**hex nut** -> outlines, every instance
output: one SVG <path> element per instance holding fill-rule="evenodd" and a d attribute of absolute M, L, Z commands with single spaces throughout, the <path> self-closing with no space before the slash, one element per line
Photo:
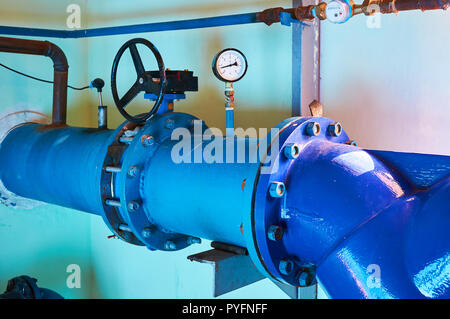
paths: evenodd
<path fill-rule="evenodd" d="M 136 177 L 138 175 L 139 171 L 140 170 L 136 167 L 138 166 L 133 165 L 129 167 L 128 172 L 128 176 L 131 177 Z"/>
<path fill-rule="evenodd" d="M 314 283 L 315 275 L 312 273 L 308 271 L 303 271 L 299 274 L 298 281 L 299 286 L 303 287 L 307 287 L 312 285 Z"/>
<path fill-rule="evenodd" d="M 346 144 L 352 146 L 357 147 L 357 142 L 353 140 L 350 140 L 345 143 Z"/>
<path fill-rule="evenodd" d="M 174 127 L 174 121 L 171 119 L 167 119 L 165 123 L 165 128 L 169 129 L 173 129 Z"/>
<path fill-rule="evenodd" d="M 280 182 L 272 182 L 270 185 L 269 189 L 269 193 L 271 197 L 275 198 L 279 198 L 283 196 L 285 192 L 285 187 L 284 183 Z"/>
<path fill-rule="evenodd" d="M 270 240 L 274 241 L 278 241 L 282 239 L 284 233 L 284 229 L 280 226 L 276 225 L 271 225 L 268 230 L 267 235 Z"/>
<path fill-rule="evenodd" d="M 298 144 L 294 143 L 288 143 L 284 148 L 284 154 L 286 158 L 291 159 L 295 159 L 299 156 L 300 152 L 300 148 Z"/>
<path fill-rule="evenodd" d="M 306 134 L 309 136 L 317 136 L 320 134 L 321 128 L 319 123 L 317 122 L 308 122 L 306 126 Z"/>
<path fill-rule="evenodd" d="M 141 139 L 142 144 L 145 146 L 152 146 L 155 142 L 154 138 L 152 136 L 148 135 L 143 135 Z"/>
<path fill-rule="evenodd" d="M 141 235 L 145 238 L 150 238 L 152 236 L 153 232 L 153 230 L 151 228 L 147 227 L 143 229 L 141 234 L 143 234 Z"/>
<path fill-rule="evenodd" d="M 168 240 L 167 242 L 166 240 L 165 247 L 168 250 L 175 250 L 176 248 L 176 244 L 172 241 Z"/>
<path fill-rule="evenodd" d="M 127 206 L 129 211 L 132 212 L 138 210 L 140 206 L 139 202 L 135 201 L 130 201 Z"/>
<path fill-rule="evenodd" d="M 338 122 L 334 123 L 333 123 L 328 126 L 328 133 L 332 136 L 339 137 L 342 133 L 342 125 Z"/>
<path fill-rule="evenodd" d="M 188 244 L 190 245 L 195 244 L 199 244 L 201 243 L 201 239 L 196 237 L 189 237 L 187 241 Z"/>
<path fill-rule="evenodd" d="M 294 262 L 288 259 L 282 259 L 279 264 L 279 269 L 280 273 L 287 276 L 287 275 L 291 274 L 294 269 Z"/>

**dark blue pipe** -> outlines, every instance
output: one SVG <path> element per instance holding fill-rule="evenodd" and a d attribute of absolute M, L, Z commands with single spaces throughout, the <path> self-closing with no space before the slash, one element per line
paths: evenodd
<path fill-rule="evenodd" d="M 62 30 L 35 28 L 20 27 L 4 26 L 0 26 L 0 34 L 6 35 L 25 36 L 53 38 L 83 38 L 105 36 L 125 34 L 168 31 L 194 29 L 214 27 L 247 24 L 262 22 L 257 19 L 257 12 L 253 13 L 239 14 L 205 18 L 164 22 L 151 23 L 111 27 L 77 30 L 70 31 L 68 30 Z"/>

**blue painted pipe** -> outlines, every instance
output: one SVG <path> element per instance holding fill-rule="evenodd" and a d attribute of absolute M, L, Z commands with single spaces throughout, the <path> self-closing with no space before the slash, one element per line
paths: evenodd
<path fill-rule="evenodd" d="M 204 238 L 245 247 L 259 271 L 271 279 L 297 286 L 310 286 L 317 278 L 332 298 L 450 298 L 450 284 L 450 158 L 443 156 L 367 151 L 348 144 L 349 138 L 343 131 L 336 135 L 336 124 L 325 118 L 291 118 L 282 122 L 265 138 L 228 138 L 223 141 L 203 137 L 208 128 L 190 115 L 181 113 L 168 113 L 151 118 L 144 126 L 126 122 L 114 131 L 68 127 L 56 128 L 33 124 L 21 125 L 10 132 L 0 146 L 0 179 L 9 190 L 21 196 L 101 215 L 113 233 L 129 243 L 167 251 L 179 250 Z M 239 163 L 237 148 L 253 144 L 259 146 L 254 153 L 247 152 Z M 219 151 L 225 145 L 223 154 Z"/>
<path fill-rule="evenodd" d="M 84 128 L 62 127 L 51 129 L 45 126 L 37 124 L 26 124 L 12 131 L 1 145 L 0 151 L 2 159 L 1 168 L 1 180 L 6 182 L 9 190 L 24 197 L 100 215 L 103 210 L 100 200 L 100 180 L 101 166 L 105 158 L 108 146 L 112 141 L 114 131 Z"/>
<path fill-rule="evenodd" d="M 141 24 L 124 26 L 110 27 L 76 30 L 71 31 L 67 30 L 61 30 L 37 28 L 18 27 L 8 26 L 0 26 L 0 34 L 6 35 L 39 37 L 52 38 L 84 38 L 128 34 L 179 30 L 196 29 L 213 27 L 248 24 L 262 22 L 257 19 L 257 13 L 251 13 L 230 15 L 195 19 Z"/>

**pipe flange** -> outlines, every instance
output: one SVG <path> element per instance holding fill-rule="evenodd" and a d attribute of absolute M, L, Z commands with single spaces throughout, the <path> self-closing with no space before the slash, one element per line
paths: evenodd
<path fill-rule="evenodd" d="M 127 141 L 133 141 L 132 136 L 126 136 L 128 132 L 133 132 L 139 130 L 141 126 L 138 124 L 131 122 L 124 122 L 117 130 L 116 136 L 113 142 L 109 147 L 103 164 L 100 187 L 103 206 L 102 216 L 105 222 L 113 233 L 119 238 L 129 243 L 142 246 L 143 244 L 135 235 L 134 233 L 126 229 L 126 221 L 120 211 L 122 204 L 116 193 L 115 187 L 117 176 L 117 172 L 121 170 L 122 157 L 130 143 Z M 119 170 L 117 171 L 110 171 L 111 166 Z"/>
<path fill-rule="evenodd" d="M 44 114 L 35 111 L 27 110 L 20 110 L 0 117 L 0 146 L 6 136 L 15 128 L 28 123 L 49 124 L 51 123 L 50 119 Z M 32 209 L 43 204 L 42 202 L 21 197 L 9 191 L 0 179 L 0 203 L 8 207 L 19 209 Z"/>
<path fill-rule="evenodd" d="M 289 208 L 285 206 L 287 197 L 290 189 L 284 187 L 281 196 L 272 196 L 271 187 L 277 183 L 286 185 L 288 173 L 292 164 L 297 160 L 301 161 L 302 151 L 307 144 L 317 139 L 324 139 L 336 143 L 345 144 L 349 139 L 343 130 L 336 134 L 331 134 L 327 128 L 335 123 L 331 120 L 326 118 L 310 117 L 298 117 L 288 119 L 282 122 L 276 127 L 280 131 L 266 136 L 268 148 L 267 154 L 271 154 L 271 161 L 260 165 L 253 194 L 251 221 L 254 247 L 248 251 L 260 271 L 275 280 L 295 286 L 299 286 L 299 275 L 305 272 L 314 270 L 315 266 L 308 263 L 308 261 L 300 260 L 295 256 L 291 256 L 286 250 L 284 244 L 284 239 L 276 240 L 271 239 L 268 235 L 274 224 L 285 227 L 285 220 L 288 216 Z M 293 145 L 298 149 L 293 156 L 286 156 L 291 154 Z M 323 128 L 312 131 L 313 126 Z M 272 155 L 273 150 L 276 155 Z"/>
<path fill-rule="evenodd" d="M 195 117 L 191 115 L 183 113 L 167 113 L 161 116 L 156 116 L 149 120 L 136 137 L 138 143 L 133 143 L 127 151 L 124 157 L 123 166 L 127 168 L 120 175 L 118 181 L 118 185 L 125 185 L 121 189 L 117 188 L 120 195 L 127 203 L 138 202 L 139 204 L 136 210 L 127 210 L 128 224 L 131 229 L 136 235 L 149 249 L 154 250 L 173 251 L 182 249 L 190 245 L 195 242 L 192 237 L 170 231 L 161 227 L 152 219 L 151 206 L 142 195 L 143 184 L 145 178 L 151 178 L 151 176 L 145 176 L 144 169 L 155 153 L 158 149 L 166 140 L 170 139 L 173 131 L 180 128 L 188 129 L 192 129 Z M 138 172 L 137 176 L 131 177 L 127 171 L 136 167 Z"/>
<path fill-rule="evenodd" d="M 153 116 L 143 127 L 130 122 L 125 125 L 119 132 L 116 139 L 117 145 L 117 153 L 114 161 L 105 162 L 104 171 L 110 165 L 117 169 L 110 174 L 111 178 L 102 183 L 103 187 L 107 187 L 107 194 L 115 200 L 115 206 L 104 205 L 117 213 L 113 216 L 109 214 L 108 224 L 113 222 L 114 233 L 127 242 L 131 242 L 130 236 L 133 240 L 133 244 L 144 245 L 151 250 L 175 251 L 186 247 L 196 242 L 195 238 L 163 229 L 154 222 L 148 209 L 152 205 L 145 202 L 144 196 L 141 195 L 141 189 L 145 178 L 144 173 L 146 164 L 153 156 L 164 142 L 171 137 L 172 131 L 178 128 L 192 129 L 195 117 L 182 113 L 169 113 L 159 116 Z M 203 125 L 203 131 L 207 127 Z M 123 234 L 133 234 L 127 236 Z"/>

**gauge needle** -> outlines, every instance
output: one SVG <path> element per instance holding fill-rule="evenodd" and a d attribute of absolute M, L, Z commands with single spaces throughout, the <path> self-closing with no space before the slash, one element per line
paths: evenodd
<path fill-rule="evenodd" d="M 237 66 L 238 65 L 236 60 L 233 64 L 231 64 L 221 67 L 222 69 L 225 68 L 233 66 Z"/>

